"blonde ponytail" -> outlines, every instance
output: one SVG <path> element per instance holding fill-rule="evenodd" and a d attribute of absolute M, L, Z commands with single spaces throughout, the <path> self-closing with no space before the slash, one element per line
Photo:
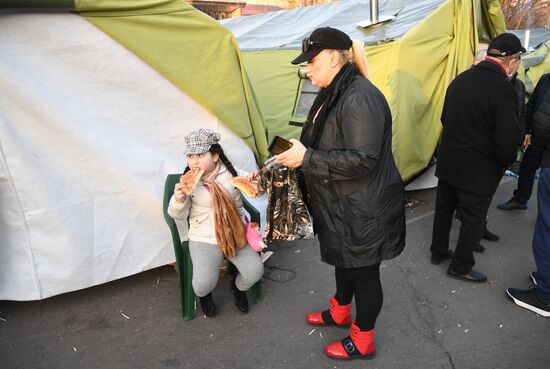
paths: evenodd
<path fill-rule="evenodd" d="M 359 41 L 354 40 L 352 43 L 352 50 L 353 54 L 354 62 L 358 69 L 361 75 L 368 79 L 369 79 L 368 69 L 368 65 L 366 56 L 365 51 L 362 45 Z"/>

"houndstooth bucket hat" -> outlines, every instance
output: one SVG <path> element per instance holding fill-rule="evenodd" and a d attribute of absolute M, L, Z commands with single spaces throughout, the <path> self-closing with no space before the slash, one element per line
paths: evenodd
<path fill-rule="evenodd" d="M 187 136 L 185 137 L 185 141 L 186 145 L 185 152 L 186 155 L 197 154 L 201 154 L 209 151 L 210 147 L 214 144 L 218 143 L 221 137 L 220 134 L 210 129 L 204 128 L 200 128 L 200 129 L 193 131 Z"/>

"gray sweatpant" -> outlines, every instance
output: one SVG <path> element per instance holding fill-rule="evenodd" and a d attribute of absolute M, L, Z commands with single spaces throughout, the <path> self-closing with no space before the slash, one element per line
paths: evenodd
<path fill-rule="evenodd" d="M 189 249 L 193 266 L 193 270 L 192 283 L 195 294 L 200 297 L 204 297 L 214 289 L 217 283 L 219 275 L 219 269 L 224 258 L 218 246 L 214 244 L 205 243 L 189 240 Z M 248 244 L 243 247 L 236 249 L 235 257 L 228 260 L 234 264 L 238 271 L 236 282 L 237 288 L 242 291 L 246 291 L 262 278 L 264 271 L 263 263 L 258 253 L 252 249 Z"/>

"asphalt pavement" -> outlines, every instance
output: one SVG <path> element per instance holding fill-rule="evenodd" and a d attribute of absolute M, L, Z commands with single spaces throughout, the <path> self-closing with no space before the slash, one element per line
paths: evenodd
<path fill-rule="evenodd" d="M 507 200 L 516 186 L 516 180 L 505 176 L 495 196 L 489 212 L 488 228 L 502 238 L 497 242 L 482 241 L 487 251 L 476 255 L 476 269 L 488 275 L 488 283 L 473 284 L 448 278 L 446 274 L 447 263 L 435 266 L 430 263 L 429 256 L 435 197 L 435 189 L 406 193 L 413 207 L 407 209 L 407 244 L 402 255 L 381 265 L 381 275 L 384 291 L 384 305 L 376 327 L 376 355 L 372 360 L 334 361 L 323 354 L 324 345 L 348 335 L 346 330 L 333 327 L 312 327 L 303 320 L 308 312 L 326 308 L 334 290 L 333 269 L 320 261 L 317 240 L 286 242 L 269 245 L 276 252 L 267 262 L 263 285 L 263 300 L 244 315 L 237 310 L 229 290 L 229 276 L 222 276 L 213 294 L 218 307 L 218 316 L 212 319 L 205 318 L 198 309 L 195 320 L 182 321 L 176 272 L 169 265 L 99 286 L 38 301 L 26 302 L 0 301 L 0 369 L 129 368 L 174 368 L 243 369 L 248 368 L 291 369 L 297 368 L 448 369 L 550 369 L 550 321 L 515 305 L 505 297 L 507 287 L 528 288 L 528 273 L 535 270 L 531 242 L 536 213 L 536 196 L 530 201 L 528 210 L 507 212 L 496 209 L 496 204 Z M 451 234 L 451 245 L 455 244 L 460 223 L 456 220 Z"/>

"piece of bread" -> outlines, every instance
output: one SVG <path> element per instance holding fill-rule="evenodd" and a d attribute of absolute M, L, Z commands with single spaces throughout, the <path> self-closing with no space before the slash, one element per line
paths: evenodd
<path fill-rule="evenodd" d="M 248 177 L 243 176 L 232 177 L 231 181 L 232 185 L 241 191 L 247 196 L 252 198 L 257 197 L 260 191 L 258 184 L 256 182 L 248 180 Z"/>
<path fill-rule="evenodd" d="M 180 182 L 182 186 L 182 190 L 186 195 L 190 195 L 204 173 L 204 170 L 200 168 L 193 168 L 186 173 L 180 177 Z"/>

